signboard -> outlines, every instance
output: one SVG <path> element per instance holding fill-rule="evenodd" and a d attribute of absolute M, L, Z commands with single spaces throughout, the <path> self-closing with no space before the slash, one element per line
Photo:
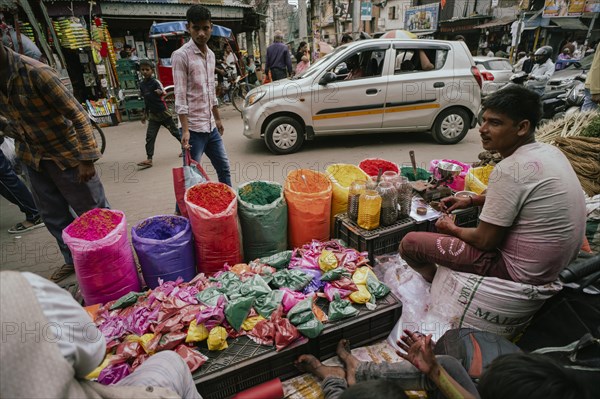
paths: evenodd
<path fill-rule="evenodd" d="M 412 32 L 427 31 L 436 31 L 438 26 L 439 10 L 439 3 L 407 8 L 405 13 L 404 26 L 405 29 Z"/>
<path fill-rule="evenodd" d="M 543 12 L 543 17 L 547 18 L 564 17 L 574 17 L 581 16 L 584 11 L 586 4 L 586 0 L 545 0 L 545 4 Z"/>
<path fill-rule="evenodd" d="M 372 18 L 372 3 L 370 2 L 361 2 L 361 21 L 370 21 Z"/>
<path fill-rule="evenodd" d="M 600 0 L 587 0 L 586 3 L 585 7 L 584 12 L 591 12 L 600 13 Z"/>

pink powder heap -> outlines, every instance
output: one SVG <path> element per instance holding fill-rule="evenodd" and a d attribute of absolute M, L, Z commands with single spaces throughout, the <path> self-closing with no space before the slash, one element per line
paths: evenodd
<path fill-rule="evenodd" d="M 122 221 L 122 215 L 107 209 L 96 208 L 85 213 L 72 222 L 65 230 L 68 234 L 72 237 L 89 241 L 95 241 L 103 238 L 115 228 Z"/>

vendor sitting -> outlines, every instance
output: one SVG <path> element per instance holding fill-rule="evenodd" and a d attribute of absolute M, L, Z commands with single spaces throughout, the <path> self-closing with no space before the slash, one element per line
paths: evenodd
<path fill-rule="evenodd" d="M 577 255 L 583 241 L 586 214 L 583 192 L 576 175 L 567 159 L 557 147 L 535 142 L 535 128 L 541 117 L 540 97 L 526 88 L 515 86 L 490 95 L 482 103 L 483 115 L 480 130 L 483 149 L 497 151 L 505 158 L 492 170 L 486 194 L 467 198 L 448 197 L 441 201 L 446 212 L 476 206 L 483 206 L 478 228 L 458 228 L 449 216 L 444 215 L 435 223 L 438 233 L 412 232 L 406 235 L 400 244 L 399 251 L 403 259 L 429 282 L 433 280 L 438 264 L 453 270 L 537 285 L 541 285 L 556 280 L 559 274 Z"/>

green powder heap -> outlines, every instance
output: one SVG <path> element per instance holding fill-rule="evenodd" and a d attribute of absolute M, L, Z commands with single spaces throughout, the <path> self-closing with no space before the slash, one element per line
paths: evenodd
<path fill-rule="evenodd" d="M 259 181 L 250 183 L 241 188 L 239 191 L 240 198 L 244 201 L 256 205 L 265 205 L 270 204 L 279 198 L 281 194 L 281 189 L 279 186 L 272 184 Z"/>

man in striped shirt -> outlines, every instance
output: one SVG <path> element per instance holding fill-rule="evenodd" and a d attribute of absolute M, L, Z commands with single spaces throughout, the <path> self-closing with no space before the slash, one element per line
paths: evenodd
<path fill-rule="evenodd" d="M 217 172 L 219 181 L 231 186 L 230 168 L 222 137 L 224 129 L 218 110 L 215 88 L 215 54 L 208 48 L 207 44 L 212 32 L 211 12 L 206 8 L 199 5 L 192 5 L 187 12 L 187 28 L 192 39 L 172 54 L 172 64 L 175 90 L 175 108 L 180 120 L 182 128 L 182 137 L 181 142 L 184 149 L 190 149 L 192 158 L 199 162 L 203 152 L 207 155 Z"/>
<path fill-rule="evenodd" d="M 51 67 L 25 56 L 20 55 L 0 44 L 0 131 L 14 138 L 17 154 L 25 164 L 32 186 L 32 193 L 46 227 L 55 238 L 66 263 L 51 276 L 52 280 L 60 281 L 74 272 L 73 261 L 70 251 L 63 241 L 62 232 L 74 219 L 70 212 L 71 207 L 78 215 L 97 207 L 108 207 L 103 187 L 94 167 L 94 163 L 101 155 L 95 141 L 89 119 L 83 108 L 66 88 Z"/>

